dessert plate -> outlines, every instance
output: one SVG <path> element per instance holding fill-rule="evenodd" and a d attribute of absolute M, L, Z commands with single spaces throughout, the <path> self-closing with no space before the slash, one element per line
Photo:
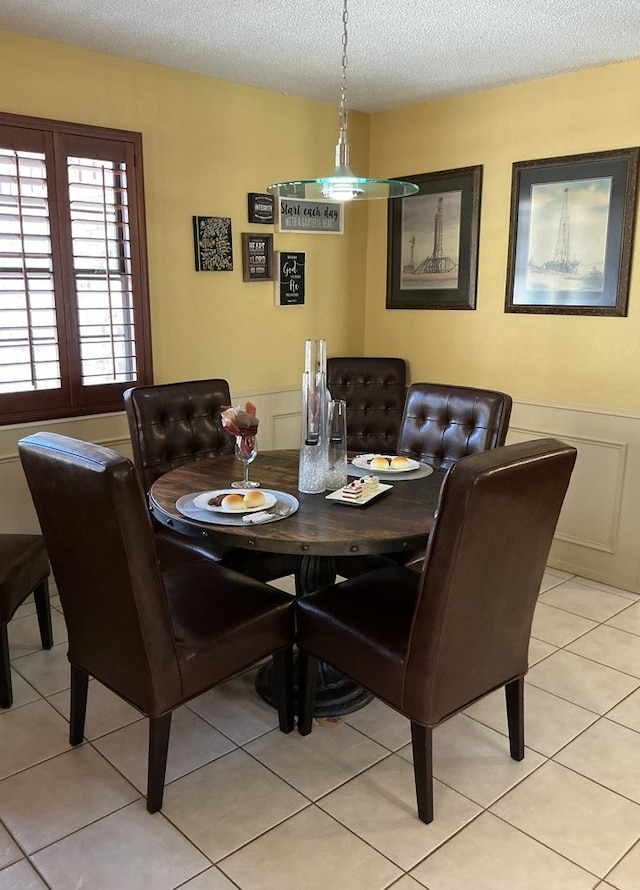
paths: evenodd
<path fill-rule="evenodd" d="M 345 498 L 342 493 L 342 489 L 339 489 L 326 496 L 326 499 L 339 503 L 359 507 L 364 506 L 381 495 L 390 490 L 394 486 L 387 484 L 379 483 L 379 487 L 375 492 L 357 499 Z"/>
<path fill-rule="evenodd" d="M 276 503 L 276 497 L 268 492 L 263 492 L 265 498 L 265 502 L 255 507 L 245 507 L 244 509 L 236 510 L 229 509 L 222 506 L 209 505 L 209 501 L 217 496 L 231 494 L 237 494 L 242 497 L 249 491 L 256 489 L 244 489 L 233 488 L 201 492 L 193 498 L 193 505 L 199 509 L 228 514 L 239 515 L 246 513 L 257 512 L 261 510 L 267 510 Z"/>
<path fill-rule="evenodd" d="M 408 466 L 400 469 L 395 469 L 390 466 L 384 469 L 375 469 L 370 466 L 371 459 L 378 456 L 387 458 L 388 461 L 399 455 L 386 455 L 373 454 L 369 455 L 361 455 L 352 459 L 351 463 L 357 468 L 370 471 L 376 475 L 379 473 L 386 473 L 394 475 L 414 471 L 420 468 L 421 464 L 413 459 L 407 458 Z"/>

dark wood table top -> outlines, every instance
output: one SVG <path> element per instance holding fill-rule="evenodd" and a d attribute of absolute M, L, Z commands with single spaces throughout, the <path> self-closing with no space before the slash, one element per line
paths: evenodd
<path fill-rule="evenodd" d="M 325 500 L 325 494 L 305 494 L 298 491 L 298 450 L 283 450 L 260 453 L 250 468 L 250 477 L 259 481 L 263 489 L 274 489 L 294 495 L 301 505 L 297 512 L 281 520 L 264 524 L 219 525 L 200 522 L 183 516 L 176 508 L 176 501 L 183 495 L 229 487 L 231 481 L 241 477 L 241 465 L 233 455 L 222 455 L 182 466 L 165 474 L 153 484 L 149 496 L 151 512 L 159 522 L 189 536 L 206 538 L 222 545 L 252 550 L 307 555 L 335 556 L 410 551 L 425 546 L 431 528 L 444 473 L 440 470 L 425 478 L 403 481 L 392 479 L 393 488 L 361 508 Z"/>

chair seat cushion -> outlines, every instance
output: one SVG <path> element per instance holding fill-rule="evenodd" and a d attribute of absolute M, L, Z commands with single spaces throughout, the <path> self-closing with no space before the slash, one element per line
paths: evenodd
<path fill-rule="evenodd" d="M 316 592 L 298 601 L 297 640 L 301 649 L 312 655 L 317 655 L 381 698 L 396 707 L 401 707 L 407 654 L 418 595 L 419 575 L 399 565 L 394 565 Z"/>
<path fill-rule="evenodd" d="M 162 573 L 175 640 L 185 699 L 192 697 L 279 649 L 292 644 L 294 629 L 294 598 L 277 589 L 203 559 L 170 568 Z"/>
<path fill-rule="evenodd" d="M 49 562 L 43 539 L 39 535 L 3 534 L 0 537 L 0 624 L 5 624 L 11 619 L 15 611 L 41 581 L 48 577 L 50 570 Z"/>
<path fill-rule="evenodd" d="M 296 573 L 300 567 L 301 558 L 293 555 L 275 553 L 273 554 L 218 546 L 208 541 L 187 537 L 172 530 L 157 526 L 155 538 L 160 564 L 163 569 L 168 569 L 190 561 L 195 557 L 201 557 L 258 580 L 265 582 Z"/>

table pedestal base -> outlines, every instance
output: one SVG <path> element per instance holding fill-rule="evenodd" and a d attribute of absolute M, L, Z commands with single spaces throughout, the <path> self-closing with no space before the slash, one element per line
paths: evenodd
<path fill-rule="evenodd" d="M 373 699 L 373 695 L 329 665 L 323 662 L 318 662 L 316 693 L 313 717 L 337 717 L 355 712 L 366 705 Z M 303 556 L 299 578 L 299 594 L 302 596 L 334 583 L 336 575 L 334 559 L 329 556 Z M 270 661 L 259 669 L 255 683 L 256 692 L 272 707 L 277 707 L 277 700 L 274 692 L 272 664 Z M 298 669 L 296 660 L 294 666 L 295 709 L 298 714 Z"/>
<path fill-rule="evenodd" d="M 324 662 L 319 662 L 318 667 L 315 703 L 313 713 L 313 717 L 336 717 L 352 713 L 362 708 L 373 699 L 373 695 Z M 273 707 L 278 707 L 273 684 L 272 662 L 268 662 L 259 669 L 255 683 L 256 690 L 263 700 Z M 294 667 L 295 682 L 294 686 L 295 698 L 295 709 L 298 714 L 298 672 L 296 659 Z"/>

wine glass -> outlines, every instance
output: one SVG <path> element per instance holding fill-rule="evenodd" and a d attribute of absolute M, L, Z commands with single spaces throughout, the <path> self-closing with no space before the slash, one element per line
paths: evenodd
<path fill-rule="evenodd" d="M 255 481 L 249 481 L 248 474 L 249 464 L 257 457 L 257 444 L 255 435 L 250 435 L 246 436 L 240 435 L 235 436 L 235 457 L 243 463 L 244 473 L 244 477 L 242 481 L 236 481 L 230 484 L 235 488 L 256 488 L 260 486 L 260 483 Z"/>

